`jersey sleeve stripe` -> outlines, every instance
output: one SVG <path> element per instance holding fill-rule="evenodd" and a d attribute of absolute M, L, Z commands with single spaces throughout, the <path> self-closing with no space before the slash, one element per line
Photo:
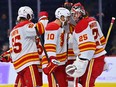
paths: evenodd
<path fill-rule="evenodd" d="M 95 54 L 102 53 L 100 52 L 104 51 L 104 48 L 99 48 L 101 49 L 96 49 Z"/>
<path fill-rule="evenodd" d="M 106 40 L 104 36 L 103 35 L 100 39 L 100 41 L 102 45 L 106 44 Z"/>
<path fill-rule="evenodd" d="M 67 60 L 67 53 L 65 52 L 66 53 L 58 54 L 56 55 L 56 59 L 60 61 L 61 62 L 65 62 L 63 61 Z M 48 62 L 47 58 L 45 57 L 47 56 L 43 56 L 42 59 L 42 65 L 45 64 L 49 63 Z"/>
<path fill-rule="evenodd" d="M 37 26 L 38 31 L 40 34 L 40 35 L 44 33 L 44 27 L 42 23 L 40 22 L 38 22 L 36 26 Z"/>
<path fill-rule="evenodd" d="M 85 42 L 87 43 L 83 43 L 79 45 L 80 52 L 90 50 L 96 50 L 96 44 L 93 42 Z"/>
<path fill-rule="evenodd" d="M 68 56 L 74 56 L 74 54 L 73 49 L 68 49 Z"/>
<path fill-rule="evenodd" d="M 48 61 L 45 55 L 42 57 L 42 65 L 47 64 L 48 64 Z"/>
<path fill-rule="evenodd" d="M 56 56 L 57 60 L 61 61 L 62 62 L 66 60 L 67 58 L 67 53 L 65 52 L 66 53 L 58 54 Z"/>

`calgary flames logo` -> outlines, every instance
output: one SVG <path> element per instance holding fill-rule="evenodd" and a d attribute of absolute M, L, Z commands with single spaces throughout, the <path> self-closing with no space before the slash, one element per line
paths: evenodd
<path fill-rule="evenodd" d="M 62 47 L 64 43 L 64 34 L 66 32 L 63 32 L 62 34 L 61 32 L 60 39 L 60 46 Z"/>

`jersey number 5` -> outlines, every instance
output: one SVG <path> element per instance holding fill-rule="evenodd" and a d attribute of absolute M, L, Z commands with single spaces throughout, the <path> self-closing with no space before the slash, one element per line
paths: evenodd
<path fill-rule="evenodd" d="M 22 48 L 22 44 L 19 42 L 17 41 L 21 39 L 20 35 L 15 36 L 13 39 L 12 37 L 12 42 L 13 50 L 16 54 L 17 53 L 21 52 Z"/>

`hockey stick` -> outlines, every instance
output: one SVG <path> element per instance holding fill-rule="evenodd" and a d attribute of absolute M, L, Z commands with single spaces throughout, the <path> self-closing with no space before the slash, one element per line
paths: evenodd
<path fill-rule="evenodd" d="M 108 31 L 106 38 L 106 45 L 105 45 L 106 47 L 110 34 L 110 33 L 112 29 L 115 19 L 115 17 L 112 17 L 112 18 Z"/>
<path fill-rule="evenodd" d="M 46 50 L 45 50 L 42 38 L 37 29 L 37 27 L 35 27 L 36 32 L 40 40 L 41 46 L 42 44 L 42 48 L 48 61 L 49 63 L 50 61 L 50 59 L 48 57 Z M 59 85 L 55 75 L 53 71 L 52 73 L 56 83 L 56 86 L 59 87 Z"/>
<path fill-rule="evenodd" d="M 0 56 L 0 60 L 4 57 Z"/>
<path fill-rule="evenodd" d="M 0 62 L 1 62 L 3 57 L 1 55 L 0 58 Z"/>

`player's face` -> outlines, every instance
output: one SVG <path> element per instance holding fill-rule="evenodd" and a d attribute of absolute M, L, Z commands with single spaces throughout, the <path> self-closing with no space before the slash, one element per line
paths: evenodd
<path fill-rule="evenodd" d="M 70 16 L 64 17 L 63 15 L 61 19 L 63 21 L 65 25 L 69 22 L 70 18 Z"/>
<path fill-rule="evenodd" d="M 83 14 L 80 12 L 74 12 L 76 13 L 72 13 L 72 17 L 75 22 L 78 22 L 79 21 L 79 17 Z"/>
<path fill-rule="evenodd" d="M 71 16 L 63 17 L 65 16 L 61 16 L 61 20 L 67 22 L 69 21 L 70 17 Z"/>
<path fill-rule="evenodd" d="M 66 17 L 66 21 L 67 23 L 70 19 L 70 16 Z"/>

